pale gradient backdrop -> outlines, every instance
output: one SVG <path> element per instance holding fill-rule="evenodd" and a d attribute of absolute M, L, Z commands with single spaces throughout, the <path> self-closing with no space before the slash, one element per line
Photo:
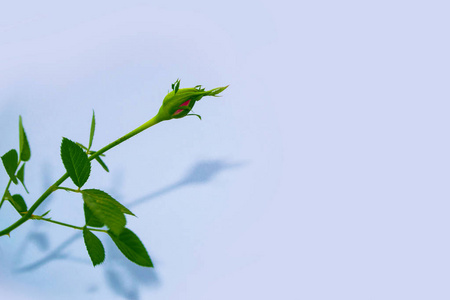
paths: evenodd
<path fill-rule="evenodd" d="M 136 212 L 137 219 L 128 218 L 130 227 L 143 240 L 155 264 L 155 269 L 139 268 L 121 257 L 107 237 L 102 237 L 107 252 L 105 264 L 93 269 L 78 231 L 31 221 L 0 240 L 0 298 L 9 300 L 112 299 L 142 300 L 151 299 L 268 299 L 347 300 L 450 299 L 449 152 L 450 67 L 448 34 L 450 6 L 447 1 L 176 1 L 41 1 L 3 1 L 0 5 L 0 102 L 1 154 L 18 145 L 17 118 L 22 115 L 32 149 L 32 160 L 27 164 L 26 179 L 30 194 L 26 198 L 29 205 L 64 172 L 58 153 L 62 136 L 87 143 L 92 109 L 96 111 L 97 129 L 94 148 L 99 148 L 140 125 L 155 114 L 171 84 L 179 77 L 183 88 L 201 84 L 208 89 L 231 84 L 221 98 L 204 98 L 193 110 L 203 116 L 203 122 L 194 117 L 164 122 L 107 153 L 108 174 L 95 164 L 86 187 L 103 189 Z M 39 211 L 50 209 L 55 219 L 83 225 L 82 200 L 65 192 L 56 192 Z M 0 226 L 4 228 L 18 217 L 7 204 L 0 214 Z M 0 184 L 6 185 L 7 173 L 0 171 Z"/>

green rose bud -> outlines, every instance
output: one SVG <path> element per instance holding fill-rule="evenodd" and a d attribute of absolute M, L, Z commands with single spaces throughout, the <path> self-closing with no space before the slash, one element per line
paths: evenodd
<path fill-rule="evenodd" d="M 199 85 L 193 88 L 187 88 L 179 89 L 180 82 L 178 79 L 172 86 L 172 91 L 168 93 L 164 99 L 163 98 L 163 103 L 156 117 L 161 120 L 168 120 L 176 118 L 181 118 L 187 115 L 195 115 L 199 117 L 201 116 L 194 114 L 190 114 L 190 112 L 197 101 L 201 99 L 206 96 L 216 96 L 227 88 L 228 86 L 216 88 L 211 90 L 207 91 Z"/>

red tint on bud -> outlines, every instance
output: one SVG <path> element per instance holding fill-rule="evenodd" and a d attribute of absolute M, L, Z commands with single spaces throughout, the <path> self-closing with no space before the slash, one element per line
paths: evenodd
<path fill-rule="evenodd" d="M 163 103 L 156 117 L 161 121 L 165 120 L 169 120 L 175 118 L 181 118 L 189 114 L 196 102 L 200 100 L 205 96 L 216 96 L 228 87 L 228 86 L 216 88 L 211 90 L 207 91 L 199 86 L 192 88 L 187 88 L 179 89 L 179 79 L 176 83 L 172 85 L 173 90 L 167 94 L 163 101 Z"/>
<path fill-rule="evenodd" d="M 180 107 L 184 106 L 188 106 L 190 102 L 190 100 L 187 100 L 187 101 L 180 105 Z M 177 109 L 179 110 L 175 111 L 174 115 L 176 115 L 182 112 L 184 110 L 182 109 Z"/>

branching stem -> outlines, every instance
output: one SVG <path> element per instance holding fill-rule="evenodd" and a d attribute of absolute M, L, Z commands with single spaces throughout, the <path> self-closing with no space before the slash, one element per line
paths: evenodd
<path fill-rule="evenodd" d="M 3 194 L 2 198 L 0 202 L 0 208 L 1 208 L 3 204 L 6 199 L 6 194 L 9 190 L 10 186 L 12 182 L 11 178 L 10 178 Z M 22 159 L 19 159 L 18 164 L 16 169 L 18 169 L 22 161 L 20 160 Z"/>
<path fill-rule="evenodd" d="M 72 192 L 80 193 L 80 190 L 73 189 L 65 187 L 58 187 L 55 189 L 63 190 L 67 191 Z"/>
<path fill-rule="evenodd" d="M 11 231 L 12 231 L 27 221 L 32 218 L 34 212 L 46 199 L 51 193 L 58 189 L 63 189 L 68 190 L 68 188 L 59 188 L 60 185 L 70 176 L 66 173 L 46 190 L 36 201 L 22 217 L 14 223 L 8 227 L 0 231 L 0 236 L 9 235 Z M 139 127 L 120 138 L 109 144 L 97 151 L 93 154 L 88 157 L 90 161 L 101 155 L 107 151 L 152 126 L 164 120 L 162 120 L 156 116 L 151 119 Z M 47 221 L 61 225 L 78 229 L 81 227 L 78 227 L 63 223 L 47 219 Z M 4 200 L 2 198 L 1 204 Z M 7 188 L 9 188 L 10 182 L 9 184 Z"/>
<path fill-rule="evenodd" d="M 12 181 L 10 178 L 3 194 L 2 198 L 0 202 L 0 208 L 1 208 L 3 204 L 6 199 L 6 194 L 9 189 L 10 186 Z"/>
<path fill-rule="evenodd" d="M 49 218 L 43 218 L 39 216 L 32 215 L 31 219 L 44 221 L 63 226 L 79 230 L 83 230 L 84 227 L 77 226 L 61 222 L 53 220 Z M 89 227 L 85 227 L 88 229 L 92 231 L 95 231 L 107 233 L 109 231 L 102 229 L 93 228 Z"/>

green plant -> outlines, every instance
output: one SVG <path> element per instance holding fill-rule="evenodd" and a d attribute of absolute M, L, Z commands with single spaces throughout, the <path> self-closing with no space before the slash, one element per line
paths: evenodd
<path fill-rule="evenodd" d="M 37 199 L 32 206 L 28 208 L 23 196 L 19 194 L 11 195 L 10 190 L 11 184 L 21 184 L 28 194 L 25 184 L 25 166 L 31 157 L 30 146 L 23 125 L 21 116 L 19 119 L 19 151 L 13 149 L 4 154 L 1 158 L 9 179 L 0 202 L 0 209 L 5 202 L 9 202 L 22 217 L 6 228 L 0 231 L 0 236 L 10 235 L 11 232 L 29 220 L 43 221 L 83 231 L 82 232 L 87 251 L 94 266 L 102 263 L 105 258 L 105 252 L 101 241 L 93 232 L 104 233 L 108 235 L 123 254 L 131 261 L 141 266 L 148 267 L 154 266 L 146 249 L 141 241 L 130 229 L 126 228 L 126 215 L 135 216 L 132 212 L 104 191 L 97 189 L 81 189 L 90 177 L 91 161 L 95 160 L 108 172 L 108 168 L 102 159 L 104 153 L 139 133 L 163 121 L 182 118 L 190 113 L 195 103 L 205 96 L 216 96 L 228 87 L 221 87 L 207 91 L 199 86 L 192 88 L 179 89 L 180 82 L 178 79 L 172 86 L 172 90 L 167 94 L 159 111 L 155 116 L 134 130 L 97 151 L 91 149 L 95 131 L 96 122 L 94 112 L 92 117 L 89 142 L 87 147 L 80 143 L 63 138 L 60 151 L 63 164 L 66 172 Z M 36 210 L 51 194 L 58 190 L 80 194 L 83 201 L 83 205 L 85 220 L 85 226 L 77 226 L 54 220 L 48 217 L 50 210 L 41 215 L 33 214 Z M 60 186 L 69 178 L 73 181 L 74 188 Z"/>

